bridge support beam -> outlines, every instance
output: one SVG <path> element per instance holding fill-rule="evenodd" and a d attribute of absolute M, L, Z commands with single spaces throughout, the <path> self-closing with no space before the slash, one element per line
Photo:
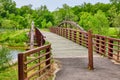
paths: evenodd
<path fill-rule="evenodd" d="M 88 66 L 89 70 L 93 70 L 94 69 L 93 62 L 93 48 L 92 35 L 92 31 L 90 29 L 88 32 L 88 58 L 89 62 L 88 60 Z"/>

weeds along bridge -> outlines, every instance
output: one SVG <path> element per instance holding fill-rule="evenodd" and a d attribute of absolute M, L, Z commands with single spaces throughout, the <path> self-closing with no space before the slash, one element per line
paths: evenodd
<path fill-rule="evenodd" d="M 55 80 L 120 80 L 120 65 L 114 63 L 110 61 L 113 60 L 117 63 L 120 63 L 120 40 L 118 39 L 110 38 L 105 36 L 92 34 L 92 32 L 90 31 L 83 31 L 85 30 L 74 22 L 70 21 L 63 21 L 58 27 L 54 27 L 50 28 L 50 31 L 52 32 L 42 32 L 42 35 L 37 29 L 36 33 L 36 37 L 38 38 L 37 42 L 40 44 L 38 48 L 22 53 L 20 53 L 18 57 L 19 73 L 19 80 L 28 80 L 32 79 L 32 77 L 36 75 L 41 78 L 37 78 L 37 80 L 42 80 L 41 76 L 42 77 L 44 77 L 43 72 L 50 70 L 51 66 L 51 57 L 50 55 L 52 51 L 52 55 L 55 59 L 59 66 L 59 70 L 60 69 L 56 74 Z M 43 44 L 44 40 L 43 39 L 43 35 L 46 36 L 46 40 L 50 42 L 51 44 L 52 45 L 49 44 L 44 46 Z M 32 54 L 36 54 L 37 53 L 38 57 L 35 57 L 35 59 L 31 58 L 32 59 L 27 61 L 28 58 L 27 57 Z M 35 66 L 28 68 L 27 65 L 36 60 L 38 60 Z M 38 71 L 29 76 L 28 73 L 30 71 L 34 69 L 36 67 L 38 67 Z M 43 69 L 42 70 L 40 66 L 42 66 Z M 44 67 L 43 65 L 40 65 L 44 63 Z M 37 36 L 40 35 L 41 35 L 41 37 Z M 41 50 L 45 50 L 46 51 L 41 51 Z M 42 42 L 42 46 L 41 44 Z"/>

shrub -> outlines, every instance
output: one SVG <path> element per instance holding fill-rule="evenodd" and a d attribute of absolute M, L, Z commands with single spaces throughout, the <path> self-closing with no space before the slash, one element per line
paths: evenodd
<path fill-rule="evenodd" d="M 8 49 L 5 47 L 0 47 L 0 69 L 3 68 L 7 67 L 9 64 L 9 63 L 12 59 L 12 57 L 10 53 L 9 49 Z"/>

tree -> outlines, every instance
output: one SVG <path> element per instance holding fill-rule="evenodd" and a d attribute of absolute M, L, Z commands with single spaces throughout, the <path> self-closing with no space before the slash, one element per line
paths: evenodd
<path fill-rule="evenodd" d="M 42 19 L 44 20 L 41 22 L 42 27 L 41 25 L 41 28 L 46 28 L 47 27 L 46 24 L 46 19 Z"/>
<path fill-rule="evenodd" d="M 120 0 L 111 0 L 109 1 L 113 4 L 111 5 L 115 5 L 117 8 L 117 12 L 119 12 L 120 10 Z"/>
<path fill-rule="evenodd" d="M 80 15 L 80 21 L 79 22 L 80 26 L 82 26 L 85 30 L 89 30 L 90 29 L 90 25 L 89 25 L 91 22 L 91 20 L 93 17 L 90 13 L 86 12 L 82 12 Z"/>
<path fill-rule="evenodd" d="M 48 28 L 54 26 L 51 24 L 53 23 L 49 21 L 46 25 L 47 27 Z"/>
<path fill-rule="evenodd" d="M 120 12 L 118 15 L 117 14 L 113 20 L 113 24 L 116 28 L 116 33 L 119 38 L 120 38 Z"/>
<path fill-rule="evenodd" d="M 110 0 L 110 2 L 115 3 L 120 3 L 120 0 Z"/>
<path fill-rule="evenodd" d="M 32 5 L 30 4 L 28 5 L 22 6 L 20 10 L 20 15 L 23 16 L 25 15 L 23 14 L 32 14 Z"/>
<path fill-rule="evenodd" d="M 107 18 L 105 14 L 105 13 L 100 10 L 98 11 L 97 12 L 94 16 L 94 17 L 96 20 L 96 26 L 95 27 L 97 28 L 98 34 L 102 34 L 107 35 L 109 27 L 109 23 Z"/>
<path fill-rule="evenodd" d="M 39 28 L 43 27 L 42 28 L 46 26 L 43 26 L 43 23 L 48 23 L 49 21 L 53 23 L 51 24 L 54 24 L 54 19 L 52 13 L 48 10 L 46 6 L 44 6 L 46 5 L 42 6 L 35 11 L 34 10 L 34 15 L 33 15 L 35 23 L 35 26 L 36 24 Z M 36 14 L 37 14 L 37 15 L 36 16 Z"/>
<path fill-rule="evenodd" d="M 114 4 L 107 12 L 108 16 L 108 20 L 109 20 L 110 27 L 114 27 L 113 22 L 113 20 L 117 14 L 117 8 Z"/>
<path fill-rule="evenodd" d="M 85 12 L 81 13 L 81 15 L 79 23 L 85 30 L 88 30 L 90 29 L 94 32 L 92 33 L 98 34 L 102 34 L 107 35 L 107 31 L 109 27 L 109 24 L 106 15 L 105 17 L 105 13 L 100 10 L 94 15 L 90 14 L 91 13 Z"/>
<path fill-rule="evenodd" d="M 18 25 L 18 23 L 12 20 L 3 19 L 1 24 L 2 26 L 2 28 L 9 29 L 16 29 L 16 28 Z"/>

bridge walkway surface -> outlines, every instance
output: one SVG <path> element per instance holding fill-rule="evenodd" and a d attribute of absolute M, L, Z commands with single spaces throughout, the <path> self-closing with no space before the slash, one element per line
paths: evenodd
<path fill-rule="evenodd" d="M 97 54 L 94 54 L 94 70 L 92 71 L 93 70 L 88 70 L 87 66 L 88 64 L 88 52 L 87 48 L 81 46 L 67 39 L 52 33 L 48 32 L 42 32 L 46 38 L 52 45 L 52 50 L 53 56 L 56 60 L 60 61 L 61 67 L 59 71 L 57 72 L 55 80 L 120 80 L 120 65 L 118 64 L 116 64 L 112 62 L 108 59 Z"/>

